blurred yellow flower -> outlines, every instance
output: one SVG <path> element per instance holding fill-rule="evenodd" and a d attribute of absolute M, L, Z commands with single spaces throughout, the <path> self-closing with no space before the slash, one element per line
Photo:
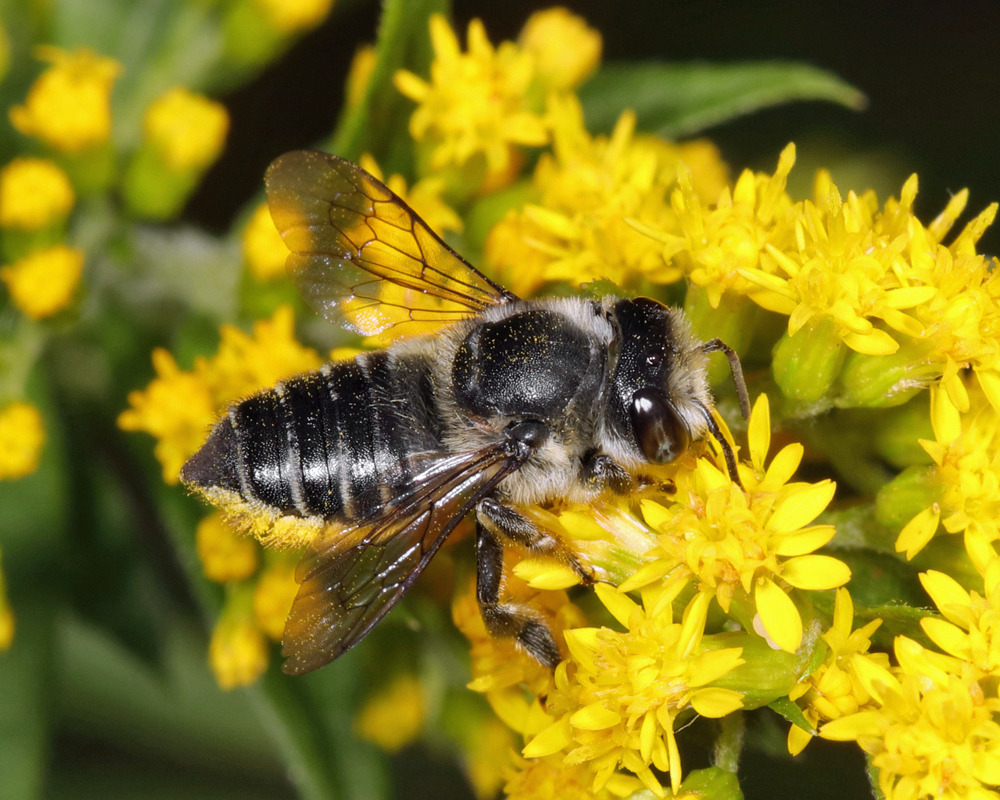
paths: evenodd
<path fill-rule="evenodd" d="M 34 51 L 38 58 L 51 64 L 32 85 L 24 105 L 13 106 L 9 113 L 11 122 L 20 132 L 37 138 L 54 149 L 66 153 L 77 153 L 104 143 L 109 139 L 112 125 L 110 97 L 114 82 L 123 67 L 113 59 L 101 56 L 87 49 L 80 49 L 71 53 L 51 46 L 39 46 Z"/>
<path fill-rule="evenodd" d="M 0 170 L 0 227 L 30 231 L 46 228 L 66 217 L 72 208 L 75 198 L 68 176 L 50 160 L 28 157 L 20 157 L 13 160 Z"/>
<path fill-rule="evenodd" d="M 226 691 L 254 683 L 265 671 L 269 662 L 268 646 L 265 636 L 253 619 L 251 599 L 245 586 L 237 586 L 228 594 L 225 606 L 213 630 L 209 646 L 209 663 L 220 688 Z"/>
<path fill-rule="evenodd" d="M 360 157 L 360 166 L 386 185 L 415 211 L 437 234 L 443 236 L 447 231 L 462 232 L 463 222 L 456 212 L 443 201 L 442 195 L 446 188 L 444 178 L 433 176 L 421 179 L 408 189 L 405 179 L 397 174 L 393 174 L 386 180 L 381 169 L 373 157 L 366 153 Z"/>
<path fill-rule="evenodd" d="M 596 279 L 608 279 L 618 285 L 636 286 L 644 279 L 666 284 L 680 279 L 683 271 L 664 260 L 661 246 L 625 221 L 629 218 L 643 225 L 672 229 L 677 225 L 676 216 L 667 201 L 667 194 L 676 181 L 684 159 L 695 153 L 704 178 L 703 187 L 712 202 L 725 185 L 725 169 L 713 147 L 707 159 L 705 142 L 678 146 L 655 137 L 635 134 L 635 114 L 623 113 L 610 137 L 593 137 L 585 130 L 582 106 L 574 96 L 550 98 L 549 118 L 553 133 L 553 152 L 541 155 L 532 180 L 533 202 L 518 211 L 512 211 L 492 229 L 485 247 L 485 261 L 497 271 L 504 283 L 517 294 L 530 294 L 546 281 L 563 281 L 577 285 Z"/>
<path fill-rule="evenodd" d="M 867 653 L 871 645 L 870 637 L 883 621 L 875 619 L 861 628 L 853 630 L 853 602 L 846 588 L 838 588 L 836 596 L 833 624 L 822 639 L 828 651 L 824 662 L 804 680 L 796 685 L 788 697 L 802 706 L 805 719 L 816 729 L 820 723 L 856 713 L 871 704 L 871 698 L 858 676 L 855 665 L 859 659 L 866 660 L 887 671 L 890 662 L 886 653 Z M 799 754 L 811 740 L 812 734 L 793 724 L 788 733 L 788 748 L 791 755 Z"/>
<path fill-rule="evenodd" d="M 41 453 L 45 440 L 45 432 L 41 414 L 35 407 L 27 403 L 14 401 L 0 409 L 0 480 L 18 479 L 33 473 L 38 467 Z"/>
<path fill-rule="evenodd" d="M 167 484 L 177 484 L 180 470 L 184 463 L 200 446 L 207 435 L 217 409 L 211 390 L 199 373 L 181 371 L 170 352 L 159 347 L 151 353 L 156 375 L 144 391 L 132 391 L 127 398 L 131 407 L 118 416 L 118 426 L 127 431 L 145 431 L 158 439 L 154 452 L 163 469 L 162 476 Z"/>
<path fill-rule="evenodd" d="M 180 371 L 169 352 L 159 349 L 153 352 L 153 361 L 158 375 L 144 391 L 132 391 L 128 397 L 131 408 L 119 414 L 118 423 L 123 430 L 146 431 L 158 439 L 155 453 L 163 468 L 163 477 L 168 484 L 176 483 L 182 465 L 202 444 L 218 412 L 233 402 L 255 391 L 273 386 L 277 381 L 295 374 L 320 368 L 322 360 L 315 351 L 300 344 L 294 337 L 294 318 L 290 307 L 282 306 L 277 309 L 271 319 L 255 322 L 252 337 L 232 325 L 222 325 L 220 347 L 212 359 L 198 358 L 191 372 Z"/>
<path fill-rule="evenodd" d="M 515 755 L 513 769 L 508 771 L 504 792 L 508 800 L 551 800 L 555 798 L 562 800 L 612 800 L 637 795 L 644 786 L 639 779 L 621 772 L 614 773 L 604 787 L 596 791 L 592 788 L 594 775 L 586 763 L 566 765 L 559 753 L 541 758 L 526 759 Z"/>
<path fill-rule="evenodd" d="M 400 675 L 365 703 L 358 712 L 353 722 L 353 733 L 360 738 L 373 743 L 389 753 L 396 753 L 418 737 L 423 727 L 426 714 L 426 701 L 424 691 L 419 679 L 413 675 Z"/>
<path fill-rule="evenodd" d="M 201 520 L 196 530 L 196 548 L 205 576 L 214 581 L 221 583 L 249 578 L 255 573 L 260 563 L 259 546 L 253 539 L 241 535 L 232 527 L 225 522 L 221 513 L 214 512 Z"/>
<path fill-rule="evenodd" d="M 533 13 L 526 22 L 519 35 L 518 44 L 527 52 L 534 54 L 538 79 L 549 88 L 557 90 L 568 90 L 580 85 L 596 71 L 600 62 L 602 47 L 602 38 L 600 32 L 588 26 L 585 20 L 562 7 L 554 7 Z"/>
<path fill-rule="evenodd" d="M 693 468 L 680 468 L 675 479 L 676 491 L 668 504 L 645 499 L 640 503 L 647 523 L 659 533 L 657 546 L 644 555 L 650 560 L 619 587 L 623 592 L 660 582 L 672 597 L 694 580 L 700 593 L 715 597 L 726 614 L 737 591 L 753 597 L 758 616 L 755 623 L 776 647 L 794 653 L 802 641 L 802 622 L 798 609 L 789 597 L 786 586 L 813 591 L 840 587 L 850 579 L 849 567 L 834 557 L 810 554 L 831 540 L 836 532 L 832 525 L 808 525 L 825 509 L 834 496 L 835 484 L 827 479 L 815 484 L 789 483 L 804 455 L 802 445 L 794 442 L 782 449 L 765 469 L 765 459 L 770 446 L 770 413 L 767 395 L 761 394 L 754 406 L 749 425 L 750 464 L 738 465 L 743 488 L 732 480 L 722 463 L 715 465 L 706 457 L 699 458 Z"/>
<path fill-rule="evenodd" d="M 477 154 L 484 156 L 489 173 L 504 173 L 511 164 L 511 145 L 541 146 L 549 140 L 543 118 L 535 111 L 529 91 L 535 78 L 535 59 L 512 42 L 504 42 L 496 49 L 490 44 L 481 21 L 474 19 L 468 27 L 468 53 L 462 53 L 456 35 L 442 15 L 434 14 L 429 21 L 434 55 L 429 82 L 405 70 L 397 72 L 394 79 L 397 89 L 418 104 L 410 120 L 410 133 L 417 142 L 427 141 L 433 150 L 430 166 L 433 171 L 451 165 L 462 166 Z"/>
<path fill-rule="evenodd" d="M 459 742 L 464 770 L 477 800 L 494 800 L 503 786 L 505 774 L 515 757 L 516 750 L 520 745 L 519 737 L 498 719 L 487 713 L 473 724 L 470 731 L 465 731 Z"/>
<path fill-rule="evenodd" d="M 82 275 L 84 256 L 80 250 L 63 245 L 56 245 L 29 254 L 10 265 L 0 269 L 0 276 L 6 284 L 15 305 L 27 316 L 33 319 L 43 319 L 61 311 L 70 303 Z"/>
<path fill-rule="evenodd" d="M 297 559 L 280 554 L 259 575 L 253 592 L 253 608 L 257 623 L 266 634 L 274 641 L 280 641 L 283 635 L 285 623 L 299 588 L 295 575 Z"/>
<path fill-rule="evenodd" d="M 377 59 L 377 52 L 374 46 L 368 44 L 359 46 L 355 53 L 350 66 L 345 84 L 345 103 L 347 107 L 355 107 L 362 101 L 370 81 Z"/>
<path fill-rule="evenodd" d="M 622 633 L 606 628 L 577 628 L 564 632 L 571 657 L 557 667 L 554 689 L 546 698 L 545 711 L 551 723 L 529 741 L 522 754 L 531 759 L 565 751 L 564 764 L 588 763 L 594 774 L 592 789 L 598 792 L 606 786 L 620 766 L 637 776 L 656 797 L 666 796 L 654 769 L 669 773 L 674 794 L 681 783 L 681 768 L 674 728 L 678 715 L 691 708 L 703 716 L 719 718 L 743 707 L 742 695 L 732 690 L 710 686 L 743 662 L 741 648 L 719 648 L 703 639 L 708 603 L 697 604 L 686 613 L 682 623 L 674 623 L 671 605 L 659 602 L 658 592 L 648 592 L 641 607 L 606 584 L 595 584 L 596 594 L 614 618 L 627 629 Z"/>
<path fill-rule="evenodd" d="M 314 27 L 322 22 L 330 12 L 335 0 L 256 0 L 257 5 L 273 28 L 280 33 L 288 34 Z"/>
<path fill-rule="evenodd" d="M 182 87 L 173 87 L 155 100 L 146 108 L 143 118 L 144 136 L 168 168 L 175 172 L 201 171 L 215 161 L 223 149 L 229 125 L 228 111 L 222 104 Z"/>
<path fill-rule="evenodd" d="M 12 645 L 16 629 L 16 620 L 8 599 L 5 580 L 2 565 L 2 561 L 0 561 L 0 652 L 7 650 Z"/>
<path fill-rule="evenodd" d="M 244 259 L 252 274 L 261 281 L 268 281 L 285 276 L 285 263 L 289 252 L 272 220 L 267 203 L 263 202 L 255 209 L 243 231 L 242 244 Z"/>

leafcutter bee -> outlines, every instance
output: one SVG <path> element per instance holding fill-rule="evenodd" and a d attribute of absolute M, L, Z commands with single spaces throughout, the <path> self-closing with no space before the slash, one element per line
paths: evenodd
<path fill-rule="evenodd" d="M 589 583 L 592 574 L 565 544 L 535 525 L 518 508 L 560 500 L 589 503 L 605 492 L 629 494 L 644 469 L 676 459 L 692 442 L 711 434 L 720 444 L 731 476 L 737 480 L 736 460 L 712 416 L 713 403 L 706 377 L 708 354 L 721 350 L 729 359 L 745 417 L 750 408 L 737 355 L 718 339 L 703 343 L 694 337 L 683 314 L 652 299 L 561 297 L 523 300 L 492 281 L 451 249 L 392 191 L 353 163 L 320 152 L 297 151 L 276 159 L 265 178 L 272 217 L 288 248 L 287 272 L 307 302 L 325 318 L 362 335 L 390 335 L 389 347 L 286 380 L 231 406 L 180 474 L 186 486 L 234 516 L 259 526 L 312 526 L 317 534 L 297 573 L 300 586 L 283 634 L 284 672 L 299 675 L 324 665 L 358 643 L 404 595 L 452 530 L 469 513 L 476 518 L 477 597 L 487 629 L 496 636 L 511 637 L 537 661 L 554 669 L 561 656 L 551 632 L 538 614 L 501 598 L 503 547 L 511 544 L 560 559 Z"/>

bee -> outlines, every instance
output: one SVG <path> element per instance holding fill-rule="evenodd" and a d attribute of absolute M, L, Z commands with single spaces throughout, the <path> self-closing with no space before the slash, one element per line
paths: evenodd
<path fill-rule="evenodd" d="M 314 529 L 315 536 L 295 575 L 300 585 L 283 633 L 284 672 L 297 675 L 319 668 L 357 644 L 404 595 L 460 520 L 473 513 L 476 521 L 477 599 L 488 632 L 512 639 L 534 659 L 554 670 L 561 654 L 549 627 L 534 611 L 501 598 L 504 545 L 512 545 L 561 560 L 589 584 L 593 575 L 566 544 L 535 524 L 518 508 L 564 500 L 589 503 L 605 493 L 632 494 L 649 465 L 669 463 L 709 434 L 720 444 L 731 478 L 738 481 L 736 459 L 712 414 L 714 405 L 706 377 L 708 355 L 719 350 L 728 357 L 744 417 L 750 411 L 738 356 L 720 340 L 698 341 L 682 312 L 651 299 L 560 297 L 524 300 L 505 290 L 458 255 L 386 186 L 352 163 L 324 153 L 300 150 L 278 157 L 264 178 L 272 217 L 290 251 L 286 270 L 305 300 L 325 318 L 358 334 L 387 336 L 388 347 L 282 381 L 229 407 L 180 474 L 186 486 L 242 522 L 270 530 Z"/>

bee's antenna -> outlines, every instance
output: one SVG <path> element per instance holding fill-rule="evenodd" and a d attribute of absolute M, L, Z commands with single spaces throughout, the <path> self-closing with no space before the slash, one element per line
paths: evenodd
<path fill-rule="evenodd" d="M 712 435 L 718 442 L 722 450 L 726 462 L 727 470 L 732 481 L 742 488 L 744 488 L 739 477 L 737 463 L 734 451 L 725 437 L 715 419 L 709 410 L 703 406 L 698 405 L 701 411 L 702 411 L 709 430 Z"/>
<path fill-rule="evenodd" d="M 750 402 L 739 358 L 735 351 L 721 340 L 717 338 L 702 344 L 702 353 L 709 354 L 715 352 L 723 352 L 729 361 L 738 397 L 742 415 L 744 419 L 749 419 L 751 410 Z"/>

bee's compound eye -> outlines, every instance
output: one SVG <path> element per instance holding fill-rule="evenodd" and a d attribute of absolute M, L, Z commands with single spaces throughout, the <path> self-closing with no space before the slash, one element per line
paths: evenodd
<path fill-rule="evenodd" d="M 690 437 L 687 429 L 674 407 L 661 392 L 650 388 L 638 389 L 633 395 L 630 410 L 631 422 L 636 441 L 647 460 L 651 463 L 662 464 L 672 462 L 686 451 L 690 442 Z"/>

